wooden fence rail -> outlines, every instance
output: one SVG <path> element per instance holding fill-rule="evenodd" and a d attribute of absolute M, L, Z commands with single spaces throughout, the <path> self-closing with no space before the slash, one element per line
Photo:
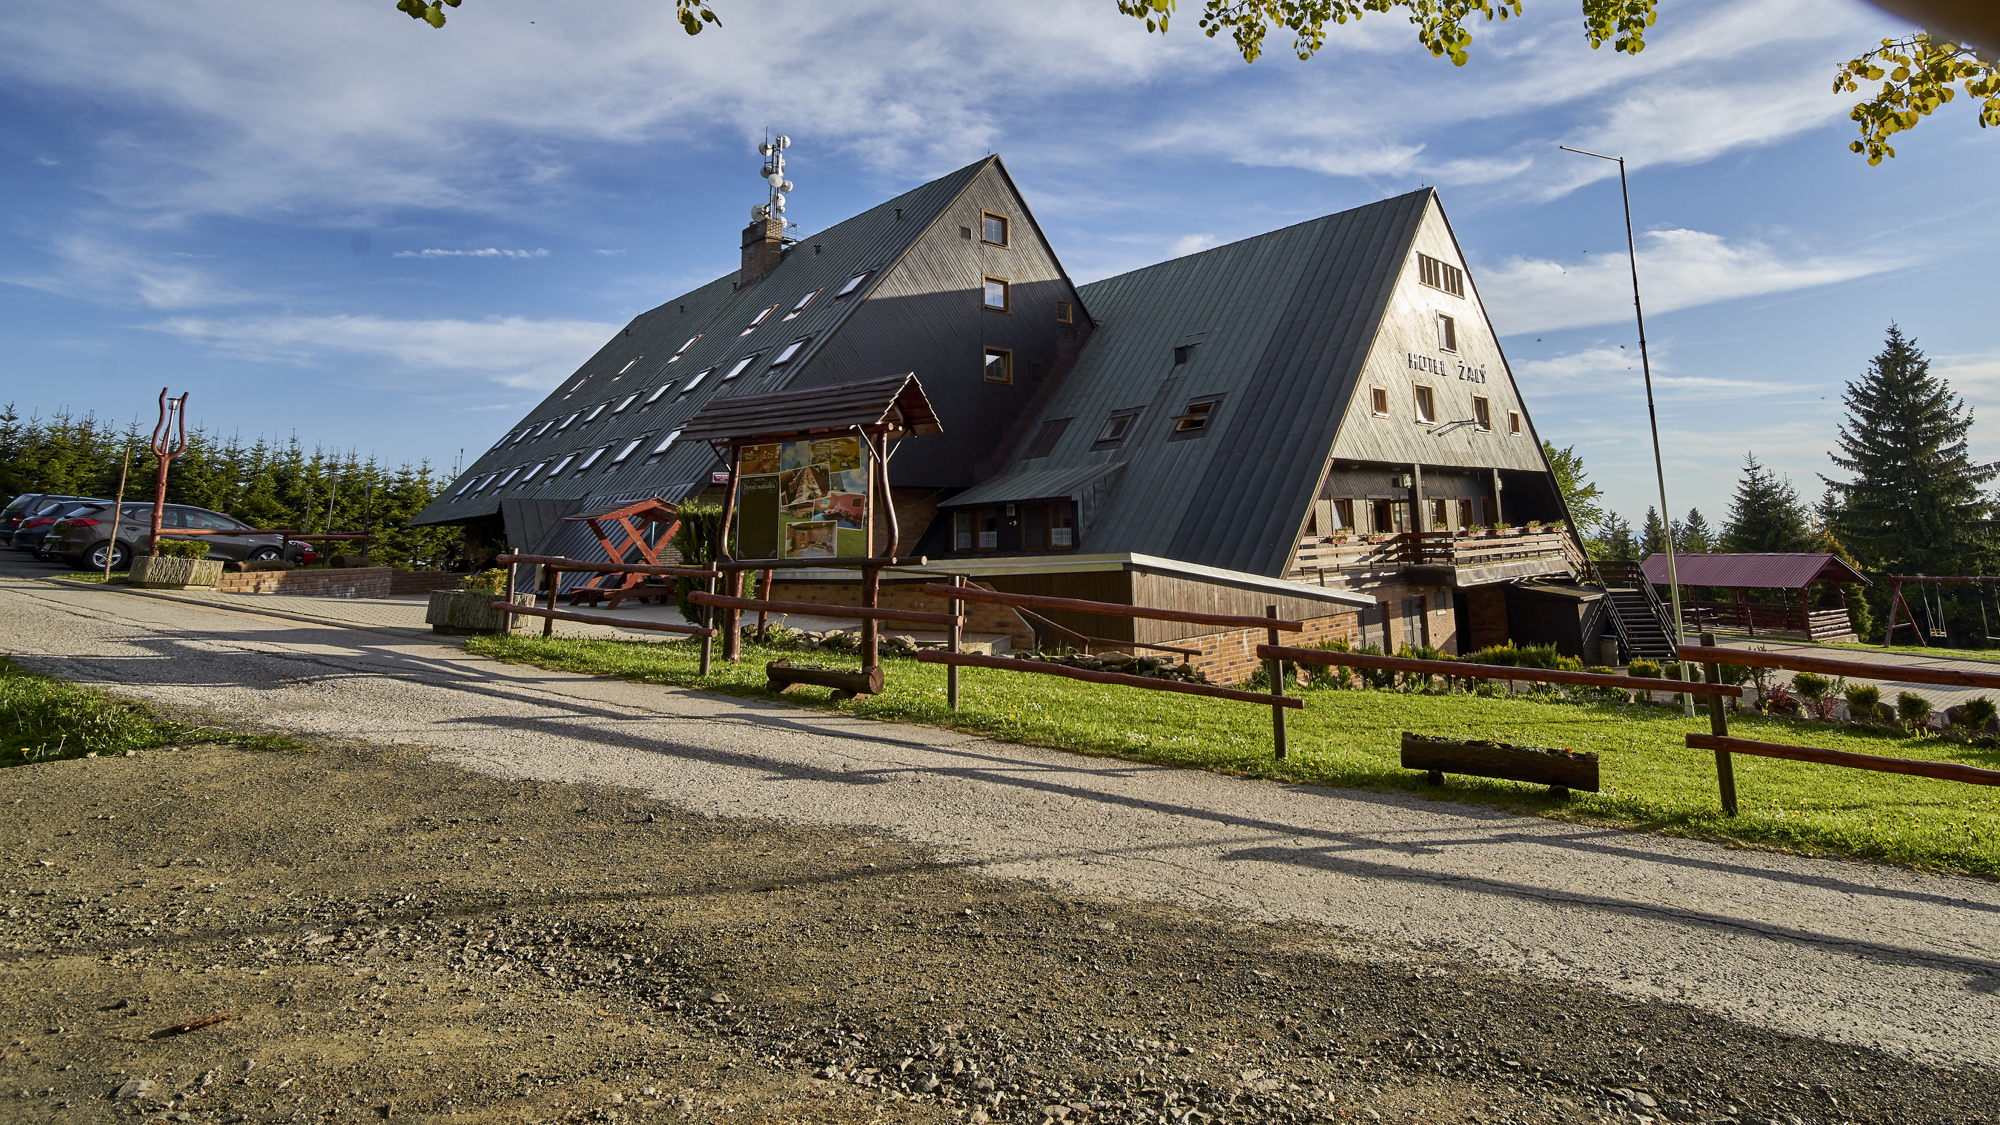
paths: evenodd
<path fill-rule="evenodd" d="M 1512 666 L 1414 659 L 1361 653 L 1267 645 L 1259 645 L 1255 653 L 1261 658 L 1290 662 L 1354 667 L 1466 678 L 1514 680 L 1702 695 L 1742 697 L 1742 688 L 1728 685 Z"/>
<path fill-rule="evenodd" d="M 597 563 L 563 557 L 511 553 L 496 555 L 493 562 L 504 564 L 539 564 L 555 570 L 627 574 L 660 575 L 710 579 L 719 577 L 719 570 L 686 567 L 615 563 Z"/>
<path fill-rule="evenodd" d="M 1689 747 L 1716 751 L 1836 765 L 1873 771 L 1920 776 L 1975 784 L 2000 786 L 2000 771 L 1957 763 L 1906 759 L 1713 735 L 1690 734 L 1685 737 Z"/>
<path fill-rule="evenodd" d="M 1300 698 L 1156 678 L 1078 668 L 1017 658 L 941 652 L 926 650 L 916 654 L 919 662 L 964 667 L 980 667 L 1052 675 L 1086 682 L 1136 687 L 1296 709 L 1304 708 L 1304 701 Z"/>
<path fill-rule="evenodd" d="M 558 620 L 610 625 L 618 628 L 665 632 L 709 638 L 714 636 L 715 629 L 692 625 L 629 619 L 596 614 L 584 614 L 495 601 L 490 608 L 500 612 L 544 618 L 551 621 Z"/>
<path fill-rule="evenodd" d="M 965 600 L 1120 617 L 1296 632 L 1303 631 L 1303 622 L 1269 617 L 1256 617 L 1169 610 L 1075 599 L 1008 593 L 968 586 L 958 587 L 928 582 L 923 588 L 922 593 L 935 598 Z"/>
<path fill-rule="evenodd" d="M 1691 645 L 1682 645 L 1676 651 L 1680 659 L 1706 664 L 1724 664 L 1808 672 L 1868 680 L 1915 683 L 2000 690 L 2000 674 L 1948 669 L 1837 660 L 1799 654 Z"/>
<path fill-rule="evenodd" d="M 962 616 L 910 610 L 858 607 L 731 597 L 696 591 L 689 594 L 689 600 L 697 604 L 728 609 L 882 621 L 895 621 L 951 627 L 964 625 Z"/>

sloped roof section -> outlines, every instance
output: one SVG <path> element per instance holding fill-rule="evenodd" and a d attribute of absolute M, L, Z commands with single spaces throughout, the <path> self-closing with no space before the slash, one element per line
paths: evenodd
<path fill-rule="evenodd" d="M 1101 465 L 1074 466 L 1065 468 L 1017 471 L 985 482 L 952 498 L 952 506 L 1019 502 L 1069 496 L 1093 480 L 1121 467 L 1120 462 Z"/>
<path fill-rule="evenodd" d="M 886 428 L 892 438 L 943 432 L 915 374 L 902 375 L 803 390 L 756 395 L 728 396 L 712 401 L 685 424 L 681 439 L 692 442 L 719 442 L 747 439 L 775 439 L 821 432 Z"/>
<path fill-rule="evenodd" d="M 1731 588 L 1801 589 L 1813 584 L 1870 584 L 1868 580 L 1832 553 L 1737 553 L 1729 554 L 1678 554 L 1675 569 L 1681 586 L 1707 586 Z M 1649 555 L 1641 564 L 1648 581 L 1657 585 L 1668 584 L 1667 558 L 1662 552 Z"/>
<path fill-rule="evenodd" d="M 1000 478 L 1031 471 L 1068 471 L 1125 462 L 1125 472 L 1110 498 L 1085 512 L 1084 541 L 1234 571 L 1277 576 L 1291 555 L 1301 513 L 1307 511 L 1390 296 L 1433 194 L 1425 189 L 1083 286 L 1079 292 L 1099 324 L 1074 371 L 1038 415 L 1041 420 L 1074 419 L 1045 457 L 1010 460 Z M 1176 417 L 1200 398 L 1214 402 L 1199 434 L 1176 431 Z M 1110 415 L 1131 411 L 1138 415 L 1115 446 L 1099 440 Z"/>

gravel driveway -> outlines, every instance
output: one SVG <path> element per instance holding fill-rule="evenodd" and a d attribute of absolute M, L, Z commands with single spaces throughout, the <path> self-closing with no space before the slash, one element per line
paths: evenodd
<path fill-rule="evenodd" d="M 1548 821 L 1423 799 L 1243 780 L 1027 748 L 924 727 L 883 724 L 789 707 L 495 664 L 408 630 L 343 630 L 30 580 L 0 579 L 0 647 L 49 672 L 267 727 L 430 749 L 441 758 L 497 777 L 623 786 L 693 813 L 885 831 L 946 861 L 1090 895 L 1216 910 L 1239 919 L 1305 924 L 1363 943 L 1375 957 L 1447 955 L 1493 969 L 1689 1005 L 1761 1028 L 1883 1050 L 1940 1065 L 2000 1063 L 2000 886 L 1868 864 L 1815 860 Z"/>

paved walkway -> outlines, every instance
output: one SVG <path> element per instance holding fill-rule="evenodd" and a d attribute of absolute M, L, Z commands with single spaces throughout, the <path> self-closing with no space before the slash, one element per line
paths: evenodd
<path fill-rule="evenodd" d="M 1953 650 L 1942 650 L 1935 656 L 1876 650 L 1838 648 L 1759 638 L 1717 638 L 1722 647 L 1763 649 L 1775 653 L 1792 653 L 1828 659 L 1861 663 L 1882 668 L 1884 676 L 1892 676 L 1896 668 L 1948 669 L 1993 675 L 2000 674 L 2000 662 L 1943 655 Z M 1871 681 L 1881 688 L 1883 701 L 1892 704 L 1901 692 L 1908 691 L 1930 699 L 1936 713 L 1982 695 L 2000 701 L 2000 690 L 1960 688 L 1887 679 Z M 1789 683 L 1793 674 L 1788 672 L 1775 673 L 1778 681 Z"/>
<path fill-rule="evenodd" d="M 1497 968 L 1680 1002 L 1770 1028 L 1945 1062 L 2000 1066 L 2000 885 L 1872 865 L 1808 859 L 1533 818 L 1420 798 L 1245 780 L 998 743 L 969 735 L 678 689 L 601 680 L 479 660 L 416 630 L 343 628 L 114 591 L 0 577 L 0 647 L 35 666 L 142 698 L 197 705 L 227 717 L 311 733 L 435 747 L 440 759 L 498 775 L 625 785 L 700 812 L 887 830 L 998 876 L 1041 879 L 1077 894 L 1160 900 L 1242 919 L 1306 922 L 1330 948 L 1377 960 L 1423 949 Z"/>

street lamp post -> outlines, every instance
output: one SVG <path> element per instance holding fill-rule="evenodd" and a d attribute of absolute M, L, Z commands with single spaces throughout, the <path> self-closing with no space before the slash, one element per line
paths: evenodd
<path fill-rule="evenodd" d="M 1628 257 L 1630 264 L 1643 375 L 1660 502 L 1661 520 L 1667 561 L 1672 617 L 1672 635 L 1677 649 L 1684 642 L 1682 609 L 1675 546 L 1673 542 L 1671 512 L 1667 500 L 1655 405 L 1636 265 L 1636 247 L 1633 232 L 1625 161 L 1622 156 L 1611 156 L 1565 146 L 1557 146 L 1565 151 L 1612 161 L 1618 163 L 1628 242 Z M 1682 695 L 1686 712 L 1691 718 L 1693 713 L 1692 695 Z"/>

